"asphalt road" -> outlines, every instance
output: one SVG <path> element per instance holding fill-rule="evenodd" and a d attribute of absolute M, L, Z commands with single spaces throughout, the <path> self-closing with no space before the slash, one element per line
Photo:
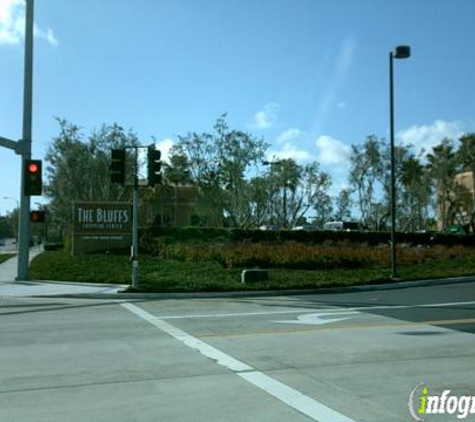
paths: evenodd
<path fill-rule="evenodd" d="M 123 301 L 50 298 L 0 297 L 0 421 L 26 422 L 113 421 L 292 421 L 349 422 L 412 421 L 407 405 L 411 389 L 424 382 L 434 393 L 449 389 L 455 394 L 475 395 L 475 282 L 440 286 L 342 294 L 248 298 Z M 456 415 L 426 415 L 426 421 L 456 421 Z"/>

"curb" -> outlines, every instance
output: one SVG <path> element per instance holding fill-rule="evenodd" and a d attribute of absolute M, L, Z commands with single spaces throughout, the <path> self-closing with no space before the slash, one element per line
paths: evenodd
<path fill-rule="evenodd" d="M 464 277 L 454 277 L 442 279 L 434 279 L 398 282 L 382 284 L 347 286 L 324 288 L 277 290 L 255 291 L 203 292 L 179 293 L 87 293 L 48 295 L 35 295 L 34 297 L 46 297 L 50 298 L 55 297 L 69 298 L 102 299 L 127 300 L 131 299 L 138 300 L 154 300 L 158 299 L 162 300 L 173 299 L 207 299 L 235 297 L 256 297 L 279 296 L 289 296 L 315 294 L 324 294 L 347 293 L 392 290 L 418 287 L 435 286 L 475 282 L 475 276 L 466 276 Z M 50 283 L 53 284 L 94 285 L 91 283 L 79 283 L 57 282 Z M 103 288 L 112 287 L 120 288 L 120 285 L 114 285 L 106 284 Z"/>

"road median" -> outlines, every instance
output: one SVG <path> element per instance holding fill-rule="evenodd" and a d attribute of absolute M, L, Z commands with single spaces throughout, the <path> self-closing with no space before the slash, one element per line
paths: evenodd
<path fill-rule="evenodd" d="M 464 280 L 475 275 L 475 259 L 464 257 L 418 264 L 403 265 L 399 266 L 399 280 L 391 280 L 389 268 L 379 266 L 345 269 L 313 269 L 297 270 L 278 268 L 268 268 L 269 280 L 250 284 L 241 284 L 241 273 L 243 268 L 226 268 L 215 262 L 199 262 L 181 261 L 145 256 L 140 259 L 140 283 L 138 289 L 126 289 L 126 293 L 140 294 L 145 293 L 200 293 L 257 292 L 284 292 L 288 294 L 294 291 L 303 292 L 317 290 L 321 292 L 330 289 L 338 289 L 385 288 L 381 286 L 395 286 L 405 282 L 433 283 L 437 280 L 463 277 Z M 77 283 L 96 283 L 128 285 L 131 279 L 131 265 L 128 257 L 109 255 L 89 255 L 73 258 L 64 252 L 45 252 L 36 257 L 31 263 L 30 278 L 36 280 L 66 280 Z"/>

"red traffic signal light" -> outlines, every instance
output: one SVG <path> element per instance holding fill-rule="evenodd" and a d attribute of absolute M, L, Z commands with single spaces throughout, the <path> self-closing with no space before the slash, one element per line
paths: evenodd
<path fill-rule="evenodd" d="M 33 174 L 38 173 L 39 169 L 38 163 L 30 162 L 28 166 L 28 169 L 29 173 Z"/>
<path fill-rule="evenodd" d="M 24 194 L 28 196 L 38 195 L 37 196 L 42 194 L 42 160 L 24 160 Z"/>
<path fill-rule="evenodd" d="M 45 221 L 45 211 L 31 211 L 30 214 L 30 221 L 34 223 L 46 222 Z"/>

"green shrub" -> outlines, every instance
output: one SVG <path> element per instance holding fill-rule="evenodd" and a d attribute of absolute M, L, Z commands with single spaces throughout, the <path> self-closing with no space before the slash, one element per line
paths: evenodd
<path fill-rule="evenodd" d="M 378 267 L 390 266 L 390 245 L 371 246 L 355 244 L 351 242 L 347 244 L 334 244 L 330 241 L 326 244 L 319 245 L 290 241 L 285 242 L 251 243 L 246 242 L 234 243 L 207 243 L 203 244 L 189 243 L 173 243 L 169 244 L 157 241 L 156 256 L 166 259 L 171 259 L 183 262 L 215 262 L 227 268 L 240 268 L 251 267 L 293 269 L 342 269 Z M 450 246 L 436 245 L 429 247 L 414 246 L 410 244 L 399 244 L 397 251 L 398 262 L 405 264 L 418 264 L 438 260 L 444 260 L 465 257 L 475 257 L 475 252 L 472 248 L 461 245 Z"/>
<path fill-rule="evenodd" d="M 309 244 L 345 244 L 352 243 L 372 246 L 383 245 L 388 245 L 390 241 L 390 232 L 355 232 L 325 231 L 318 230 L 312 231 L 294 231 L 290 230 L 272 231 L 263 231 L 255 229 L 246 230 L 234 228 L 184 227 L 180 228 L 166 227 L 155 227 L 146 231 L 150 239 L 155 238 L 163 238 L 166 244 L 179 242 L 194 243 L 211 243 L 216 242 L 220 243 L 245 242 L 249 243 L 272 242 L 282 242 L 291 241 Z M 428 245 L 440 244 L 449 246 L 456 245 L 475 246 L 475 235 L 460 236 L 451 234 L 431 233 L 397 233 L 397 242 L 415 245 Z"/>

